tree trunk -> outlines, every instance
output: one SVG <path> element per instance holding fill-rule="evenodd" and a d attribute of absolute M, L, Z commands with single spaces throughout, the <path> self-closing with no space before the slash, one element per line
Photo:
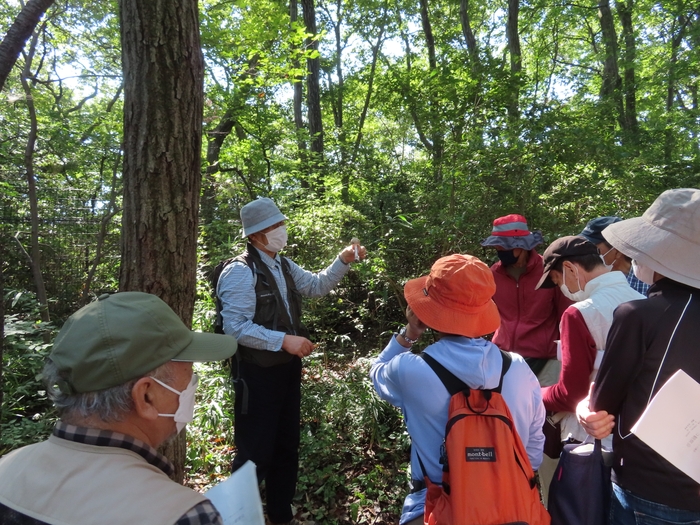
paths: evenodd
<path fill-rule="evenodd" d="M 49 322 L 50 318 L 48 307 L 48 299 L 41 269 L 41 250 L 39 240 L 39 227 L 38 202 L 34 164 L 34 153 L 38 131 L 38 121 L 31 89 L 28 79 L 32 76 L 31 68 L 40 32 L 36 31 L 33 36 L 21 76 L 21 83 L 24 91 L 30 122 L 30 128 L 25 149 L 24 161 L 28 190 L 28 194 L 30 209 L 31 231 L 30 252 L 30 262 L 36 290 L 36 295 L 40 308 L 42 321 Z"/>
<path fill-rule="evenodd" d="M 297 147 L 301 166 L 306 167 L 308 162 L 308 147 L 305 138 L 305 124 L 303 118 L 302 106 L 303 102 L 303 83 L 301 77 L 296 77 L 292 79 L 293 85 L 293 108 L 295 127 L 297 139 Z M 293 24 L 298 21 L 298 0 L 290 0 L 290 23 Z M 309 188 L 310 184 L 306 178 L 302 178 L 300 182 L 303 188 Z M 295 57 L 293 60 L 293 67 L 297 70 L 301 69 L 301 64 Z"/>
<path fill-rule="evenodd" d="M 610 5 L 609 0 L 602 0 L 599 6 L 599 13 L 604 50 L 604 63 L 603 74 L 600 97 L 601 101 L 605 107 L 610 107 L 612 111 L 617 113 L 617 119 L 621 127 L 625 128 L 624 115 L 624 110 L 621 92 L 621 79 L 619 74 L 617 37 Z"/>
<path fill-rule="evenodd" d="M 462 31 L 468 51 L 471 74 L 476 81 L 480 91 L 482 71 L 481 62 L 479 56 L 479 50 L 476 38 L 473 31 L 469 14 L 469 0 L 461 0 L 460 5 L 460 23 Z"/>
<path fill-rule="evenodd" d="M 369 79 L 367 85 L 367 91 L 358 126 L 358 130 L 354 144 L 350 163 L 354 165 L 357 157 L 362 138 L 364 124 L 366 119 L 373 91 L 373 85 L 376 73 L 376 67 L 380 50 L 384 39 L 384 32 L 387 25 L 382 25 L 375 45 L 372 46 L 372 60 Z"/>
<path fill-rule="evenodd" d="M 124 187 L 120 291 L 137 290 L 155 294 L 171 306 L 187 326 L 191 326 L 196 286 L 196 255 L 201 168 L 200 164 L 203 97 L 203 61 L 199 34 L 198 5 L 196 0 L 120 0 L 120 13 L 124 92 Z M 172 447 L 164 451 L 176 466 L 175 479 L 181 481 L 184 475 L 185 442 L 183 433 Z"/>
<path fill-rule="evenodd" d="M 320 176 L 323 164 L 324 146 L 324 137 L 320 98 L 320 55 L 315 58 L 307 59 L 308 72 L 307 77 L 307 116 L 311 145 L 311 166 L 313 173 L 316 177 Z M 317 29 L 314 0 L 302 0 L 303 17 L 307 32 L 314 36 L 317 36 Z M 312 51 L 318 51 L 318 40 L 314 39 L 309 41 L 307 48 Z M 315 180 L 312 184 L 318 191 L 323 187 L 319 180 Z"/>
<path fill-rule="evenodd" d="M 627 0 L 627 2 L 622 1 L 618 1 L 617 8 L 621 23 L 624 42 L 624 56 L 622 62 L 624 70 L 624 81 L 623 85 L 624 95 L 624 118 L 626 135 L 629 139 L 632 146 L 636 148 L 639 143 L 639 128 L 637 116 L 636 101 L 636 45 L 632 22 L 632 14 L 634 6 L 634 0 Z"/>
<path fill-rule="evenodd" d="M 428 6 L 428 0 L 420 0 L 420 10 L 422 26 L 424 33 L 428 53 L 429 71 L 430 69 L 429 82 L 428 109 L 431 139 L 432 145 L 433 173 L 433 179 L 435 183 L 439 183 L 442 178 L 442 157 L 444 146 L 444 139 L 442 131 L 442 127 L 436 94 L 437 88 L 437 79 L 435 75 L 437 71 L 437 64 L 435 40 L 433 35 Z"/>
<path fill-rule="evenodd" d="M 511 85 L 509 90 L 508 111 L 508 115 L 511 121 L 516 121 L 519 117 L 519 98 L 521 81 L 522 61 L 522 57 L 519 36 L 519 29 L 518 25 L 519 17 L 519 0 L 508 0 L 508 13 L 506 33 L 510 58 Z"/>
<path fill-rule="evenodd" d="M 1 92 L 9 75 L 26 42 L 32 34 L 39 22 L 41 18 L 54 2 L 54 0 L 29 0 L 22 8 L 0 45 L 0 90 Z"/>
<path fill-rule="evenodd" d="M 678 26 L 672 32 L 670 60 L 668 69 L 665 110 L 666 108 L 666 119 L 670 121 L 675 97 L 678 65 L 678 55 L 684 36 L 688 20 L 681 14 L 675 22 L 673 26 Z M 677 138 L 675 131 L 672 126 L 667 125 L 665 130 L 664 153 L 664 159 L 666 164 L 671 164 Z"/>

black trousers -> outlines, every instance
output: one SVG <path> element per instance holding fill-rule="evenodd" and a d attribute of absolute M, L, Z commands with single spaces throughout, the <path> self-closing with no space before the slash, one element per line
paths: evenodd
<path fill-rule="evenodd" d="M 289 363 L 268 367 L 261 367 L 252 363 L 240 362 L 240 377 L 248 386 L 248 414 L 242 415 L 243 386 L 240 380 L 235 383 L 235 440 L 237 454 L 233 461 L 232 470 L 237 470 L 249 459 L 256 464 L 259 484 L 265 479 L 267 512 L 269 520 L 274 523 L 286 523 L 293 518 L 291 505 L 296 489 L 300 438 L 301 360 L 296 356 Z"/>

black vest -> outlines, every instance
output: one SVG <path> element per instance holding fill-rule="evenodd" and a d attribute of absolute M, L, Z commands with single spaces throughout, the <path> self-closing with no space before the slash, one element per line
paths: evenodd
<path fill-rule="evenodd" d="M 295 284 L 291 274 L 288 259 L 281 256 L 282 271 L 287 287 L 287 300 L 289 307 L 289 314 L 278 286 L 269 268 L 262 260 L 258 252 L 252 245 L 248 244 L 246 251 L 234 259 L 246 263 L 254 273 L 255 281 L 256 307 L 253 322 L 268 329 L 282 332 L 286 334 L 309 337 L 309 332 L 301 322 L 301 315 L 302 297 Z M 241 360 L 265 367 L 288 363 L 294 356 L 283 350 L 277 351 L 260 350 L 248 347 L 239 343 L 237 351 Z"/>

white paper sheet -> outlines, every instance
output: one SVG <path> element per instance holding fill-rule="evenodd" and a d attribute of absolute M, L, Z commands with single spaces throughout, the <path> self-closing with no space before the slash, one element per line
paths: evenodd
<path fill-rule="evenodd" d="M 700 484 L 700 384 L 683 371 L 679 369 L 657 393 L 631 431 L 645 443 L 676 467 Z"/>
<path fill-rule="evenodd" d="M 212 503 L 220 513 L 225 525 L 265 525 L 258 485 L 255 466 L 251 461 L 247 462 L 227 479 L 213 487 L 204 494 Z"/>

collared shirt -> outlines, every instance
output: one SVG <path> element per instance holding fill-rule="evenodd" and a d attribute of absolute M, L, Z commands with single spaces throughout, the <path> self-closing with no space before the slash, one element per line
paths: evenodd
<path fill-rule="evenodd" d="M 637 278 L 632 269 L 630 269 L 626 277 L 629 285 L 635 290 L 645 296 L 647 296 L 650 285 L 643 282 Z"/>
<path fill-rule="evenodd" d="M 256 306 L 255 282 L 252 270 L 244 262 L 234 261 L 222 271 L 217 287 L 217 294 L 222 303 L 222 318 L 225 333 L 236 337 L 239 343 L 252 348 L 273 351 L 281 350 L 285 333 L 265 328 L 253 322 Z M 350 267 L 337 258 L 330 266 L 317 274 L 304 270 L 288 258 L 290 273 L 299 293 L 307 297 L 320 297 L 326 294 L 338 284 Z M 287 296 L 288 292 L 279 253 L 273 258 L 258 249 L 261 260 L 269 267 L 281 294 L 288 312 Z"/>
<path fill-rule="evenodd" d="M 163 471 L 166 475 L 170 476 L 174 469 L 172 463 L 155 449 L 146 443 L 131 436 L 111 431 L 76 426 L 59 421 L 54 428 L 53 435 L 59 438 L 89 445 L 121 448 L 129 450 L 143 457 L 145 461 Z M 176 521 L 174 525 L 224 525 L 221 517 L 210 501 L 206 500 L 194 506 Z"/>

